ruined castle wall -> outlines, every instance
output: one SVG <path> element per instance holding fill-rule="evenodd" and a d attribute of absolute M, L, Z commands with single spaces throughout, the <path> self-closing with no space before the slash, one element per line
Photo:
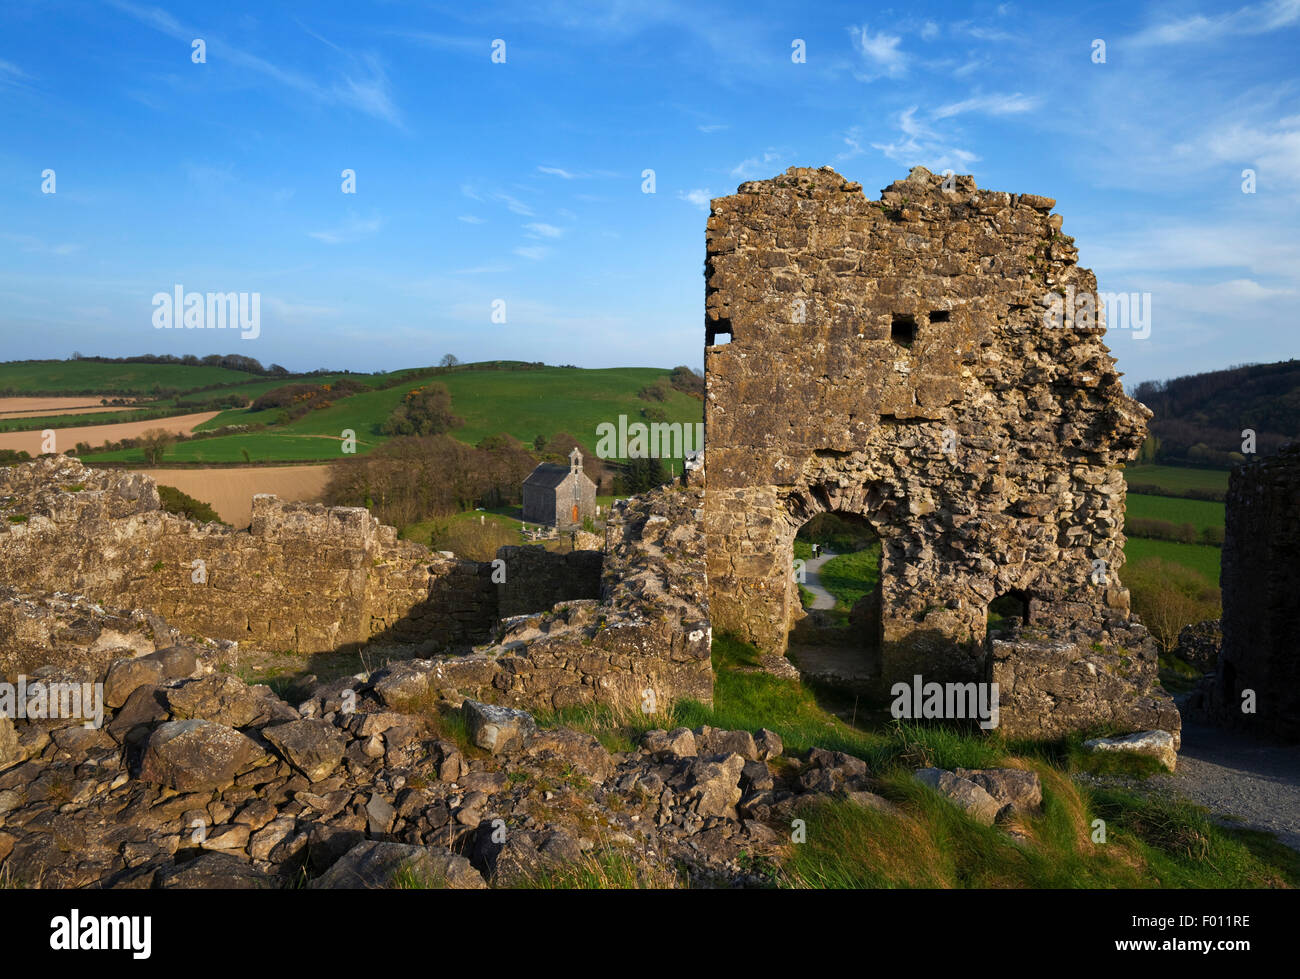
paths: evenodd
<path fill-rule="evenodd" d="M 956 177 L 951 192 L 921 167 L 873 201 L 831 169 L 793 168 L 773 180 L 743 184 L 736 195 L 715 200 L 708 224 L 706 267 L 706 500 L 704 512 L 712 622 L 771 652 L 782 653 L 798 596 L 790 574 L 793 539 L 804 522 L 823 510 L 861 515 L 882 541 L 882 652 L 887 677 L 909 678 L 913 672 L 977 678 L 984 673 L 987 608 L 992 598 L 1015 589 L 1030 596 L 1036 625 L 1127 620 L 1128 596 L 1116 573 L 1123 563 L 1124 482 L 1117 465 L 1133 457 L 1144 436 L 1149 410 L 1125 396 L 1099 322 L 1070 329 L 1048 329 L 1042 316 L 1053 296 L 1096 291 L 1095 277 L 1076 264 L 1077 252 L 1047 198 L 978 190 L 970 177 Z"/>
<path fill-rule="evenodd" d="M 702 490 L 665 487 L 627 500 L 610 509 L 600 599 L 565 600 L 549 611 L 503 619 L 492 642 L 476 648 L 472 655 L 395 663 L 376 682 L 376 691 L 391 704 L 436 688 L 446 693 L 536 710 L 554 710 L 601 704 L 621 710 L 657 713 L 684 699 L 712 703 L 713 679 L 704 550 Z"/>
<path fill-rule="evenodd" d="M 1230 475 L 1221 570 L 1223 640 L 1219 659 L 1215 705 L 1226 720 L 1291 741 L 1300 741 L 1300 658 L 1295 641 L 1300 597 L 1300 445 L 1290 446 L 1270 457 L 1238 467 Z M 1255 713 L 1243 712 L 1243 691 L 1254 691 Z"/>
<path fill-rule="evenodd" d="M 497 586 L 499 615 L 503 618 L 552 608 L 557 602 L 573 599 L 592 599 L 600 597 L 603 556 L 600 550 L 581 550 L 569 552 L 552 552 L 538 546 L 507 546 L 497 550 L 497 558 L 505 563 L 505 578 Z"/>
<path fill-rule="evenodd" d="M 443 558 L 412 542 L 398 540 L 394 528 L 383 526 L 364 509 L 288 503 L 264 495 L 254 499 L 252 524 L 247 531 L 194 523 L 161 510 L 154 481 L 140 474 L 88 469 L 60 456 L 0 470 L 0 583 L 30 589 L 79 594 L 118 607 L 151 609 L 185 632 L 300 653 L 322 652 L 376 638 L 415 643 L 436 639 L 441 645 L 468 645 L 488 635 L 498 615 L 489 565 Z"/>

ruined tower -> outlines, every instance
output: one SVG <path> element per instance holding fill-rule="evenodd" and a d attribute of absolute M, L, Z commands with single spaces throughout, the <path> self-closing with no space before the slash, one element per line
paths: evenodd
<path fill-rule="evenodd" d="M 1145 435 L 1149 410 L 1126 396 L 1107 347 L 1093 273 L 1083 268 L 1050 198 L 978 190 L 971 177 L 940 178 L 919 167 L 872 200 L 830 168 L 793 168 L 770 180 L 743 183 L 736 194 L 715 200 L 708 224 L 706 267 L 706 532 L 711 616 L 715 629 L 731 632 L 771 653 L 782 653 L 799 598 L 791 572 L 793 540 L 801 526 L 821 511 L 855 514 L 869 522 L 882 543 L 880 645 L 883 679 L 988 677 L 992 660 L 984 643 L 989 603 L 1005 593 L 1024 596 L 1030 627 L 1085 629 L 1102 638 L 1129 625 L 1128 593 L 1121 583 L 1125 486 L 1119 465 L 1133 458 Z M 1141 654 L 1132 684 L 1144 696 L 1155 675 L 1154 652 Z"/>

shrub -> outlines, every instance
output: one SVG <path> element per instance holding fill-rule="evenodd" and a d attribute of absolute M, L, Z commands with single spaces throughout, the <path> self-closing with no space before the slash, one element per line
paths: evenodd
<path fill-rule="evenodd" d="M 1130 591 L 1132 606 L 1166 655 L 1176 647 L 1179 632 L 1185 625 L 1221 617 L 1221 600 L 1218 588 L 1195 570 L 1153 556 L 1138 562 L 1127 569 L 1124 578 Z"/>
<path fill-rule="evenodd" d="M 221 518 L 209 504 L 192 497 L 176 488 L 160 484 L 157 488 L 162 506 L 165 511 L 202 523 L 215 522 L 222 523 Z"/>
<path fill-rule="evenodd" d="M 445 385 L 434 383 L 409 391 L 381 428 L 384 433 L 391 436 L 431 436 L 440 435 L 460 426 L 463 422 L 451 412 L 451 396 Z"/>

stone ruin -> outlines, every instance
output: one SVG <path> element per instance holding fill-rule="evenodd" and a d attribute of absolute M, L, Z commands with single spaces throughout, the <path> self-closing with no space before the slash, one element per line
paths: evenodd
<path fill-rule="evenodd" d="M 831 169 L 794 169 L 714 202 L 707 238 L 706 459 L 692 458 L 682 484 L 637 497 L 611 512 L 602 550 L 555 556 L 533 548 L 503 548 L 506 580 L 495 580 L 493 563 L 460 560 L 399 538 L 364 510 L 256 499 L 248 530 L 197 524 L 162 511 L 154 483 L 142 474 L 92 470 L 62 456 L 0 469 L 0 587 L 0 672 L 21 673 L 68 652 L 85 671 L 105 670 L 113 657 L 112 629 L 101 622 L 86 640 L 69 640 L 60 609 L 81 601 L 160 617 L 158 629 L 306 655 L 367 646 L 396 661 L 372 678 L 380 697 L 419 696 L 432 689 L 528 709 L 644 705 L 648 690 L 657 710 L 683 698 L 712 702 L 711 629 L 727 630 L 779 660 L 801 606 L 791 569 L 794 535 L 813 515 L 830 511 L 860 516 L 883 542 L 874 671 L 879 690 L 910 679 L 997 682 L 1005 734 L 1049 738 L 1092 727 L 1179 730 L 1178 713 L 1157 683 L 1155 644 L 1133 617 L 1121 580 L 1125 484 L 1120 469 L 1143 441 L 1149 411 L 1125 396 L 1100 320 L 1052 330 L 1042 315 L 1059 298 L 1096 293 L 1048 198 L 978 190 L 969 176 L 945 183 L 919 167 L 873 202 Z M 987 607 L 1007 593 L 1024 599 L 1027 620 L 1011 634 L 987 635 Z"/>
<path fill-rule="evenodd" d="M 1125 485 L 1121 469 L 1143 442 L 1150 410 L 1126 396 L 1104 338 L 1103 316 L 1051 329 L 1043 314 L 1097 291 L 1049 197 L 979 190 L 968 175 L 944 180 L 919 167 L 872 200 L 833 170 L 794 167 L 774 179 L 743 183 L 735 195 L 715 200 L 707 231 L 705 532 L 711 623 L 773 654 L 782 654 L 801 605 L 792 570 L 792 546 L 799 529 L 816 514 L 830 511 L 861 517 L 878 535 L 882 548 L 878 647 L 880 686 L 911 679 L 1000 682 L 1004 732 L 1047 737 L 1098 724 L 1179 731 L 1178 713 L 1157 683 L 1155 644 L 1131 615 L 1122 581 Z M 986 644 L 987 608 L 998 596 L 1011 594 L 1025 601 L 1027 622 L 1014 638 Z"/>
<path fill-rule="evenodd" d="M 115 658 L 153 651 L 155 632 L 169 644 L 178 634 L 304 656 L 366 647 L 373 659 L 402 661 L 389 669 L 388 694 L 425 692 L 431 685 L 518 707 L 547 710 L 601 703 L 629 709 L 650 696 L 665 706 L 683 697 L 711 703 L 712 679 L 698 491 L 670 489 L 644 495 L 611 510 L 603 549 L 554 554 L 535 547 L 506 546 L 497 551 L 499 564 L 464 560 L 402 539 L 362 508 L 328 507 L 256 496 L 251 527 L 240 532 L 216 523 L 202 525 L 162 510 L 155 482 L 143 474 L 91 469 L 60 455 L 0 469 L 0 677 L 31 673 L 55 662 L 90 680 L 100 679 Z M 102 607 L 137 611 L 129 629 L 130 612 L 105 621 Z"/>
<path fill-rule="evenodd" d="M 1281 449 L 1277 454 L 1239 466 L 1230 474 L 1221 569 L 1222 606 L 1221 641 L 1216 664 L 1205 664 L 1213 672 L 1194 693 L 1189 704 L 1194 712 L 1212 721 L 1270 736 L 1291 743 L 1300 742 L 1300 660 L 1295 651 L 1296 622 L 1300 591 L 1300 443 Z"/>

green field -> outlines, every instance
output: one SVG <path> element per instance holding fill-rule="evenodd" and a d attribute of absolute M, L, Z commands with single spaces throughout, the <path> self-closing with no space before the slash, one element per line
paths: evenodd
<path fill-rule="evenodd" d="M 210 366 L 195 366 L 178 364 L 106 363 L 82 360 L 78 361 L 32 361 L 0 363 L 0 390 L 19 395 L 34 393 L 49 394 L 108 391 L 127 391 L 133 394 L 147 395 L 157 387 L 191 390 L 217 384 L 261 380 L 259 375 Z"/>
<path fill-rule="evenodd" d="M 1200 469 L 1155 465 L 1133 465 L 1126 468 L 1124 474 L 1127 483 L 1131 485 L 1155 485 L 1171 493 L 1184 492 L 1188 490 L 1206 490 L 1227 491 L 1229 473 L 1225 470 Z"/>
<path fill-rule="evenodd" d="M 238 424 L 272 426 L 262 431 L 179 443 L 166 452 L 167 462 L 243 462 L 245 450 L 251 462 L 328 460 L 341 458 L 339 438 L 345 429 L 355 431 L 358 452 L 363 454 L 390 439 L 380 431 L 385 421 L 410 390 L 432 383 L 445 383 L 452 396 L 452 411 L 465 422 L 450 435 L 472 445 L 486 436 L 502 432 L 512 434 L 530 447 L 538 434 L 547 438 L 566 431 L 595 451 L 597 447 L 596 427 L 604 421 L 617 425 L 619 414 L 627 415 L 629 423 L 645 421 L 640 410 L 652 404 L 662 409 L 670 422 L 690 423 L 703 420 L 701 401 L 674 390 L 665 402 L 648 402 L 636 396 L 641 388 L 670 373 L 658 368 L 621 368 L 594 370 L 552 367 L 526 370 L 461 369 L 432 377 L 415 377 L 389 388 L 359 393 L 282 425 L 274 425 L 279 410 L 253 412 L 243 408 L 224 411 L 198 428 L 202 431 Z M 86 455 L 87 460 L 144 463 L 140 449 Z M 265 386 L 266 390 L 284 383 L 326 383 L 334 377 L 285 380 Z M 351 376 L 355 381 L 377 384 L 393 375 Z"/>
<path fill-rule="evenodd" d="M 256 432 L 240 435 L 224 436 L 208 439 L 178 442 L 166 450 L 164 463 L 233 463 L 274 461 L 293 462 L 336 461 L 343 458 L 340 441 L 326 437 L 282 435 L 266 432 Z M 141 448 L 85 454 L 81 457 L 90 465 L 98 461 L 126 462 L 142 466 L 146 465 Z M 357 450 L 360 454 L 374 447 L 363 442 L 358 434 Z M 246 461 L 243 454 L 245 450 L 249 453 Z"/>
<path fill-rule="evenodd" d="M 1127 517 L 1132 518 L 1165 520 L 1176 524 L 1191 523 L 1199 532 L 1208 527 L 1224 528 L 1225 519 L 1225 505 L 1219 502 L 1137 494 L 1128 494 L 1127 499 Z"/>
<path fill-rule="evenodd" d="M 1129 538 L 1124 549 L 1128 564 L 1134 564 L 1147 557 L 1156 557 L 1188 567 L 1200 573 L 1212 584 L 1217 586 L 1219 579 L 1221 552 L 1218 547 L 1138 538 Z"/>

